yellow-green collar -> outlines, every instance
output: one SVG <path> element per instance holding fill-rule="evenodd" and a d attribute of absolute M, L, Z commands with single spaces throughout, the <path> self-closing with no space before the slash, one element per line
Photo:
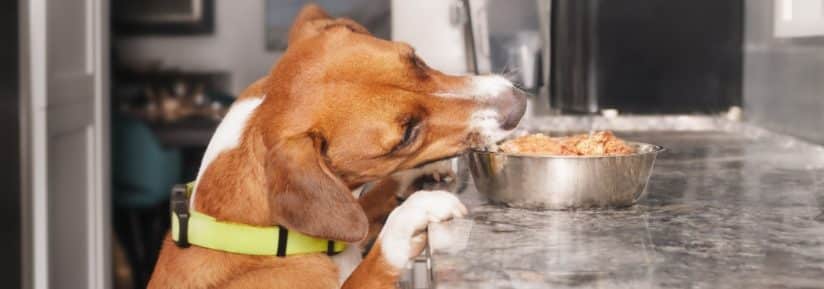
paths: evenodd
<path fill-rule="evenodd" d="M 191 182 L 185 189 L 177 187 L 172 197 L 172 213 L 171 232 L 172 238 L 179 246 L 184 238 L 183 247 L 190 244 L 210 249 L 248 255 L 284 256 L 301 254 L 316 253 L 332 254 L 342 252 L 346 246 L 344 242 L 321 239 L 309 236 L 277 226 L 271 227 L 260 227 L 236 223 L 219 221 L 212 217 L 195 211 L 188 208 L 188 199 L 192 190 Z M 181 222 L 186 229 L 185 236 L 181 235 Z M 181 206 L 185 202 L 186 212 Z M 185 195 L 185 200 L 181 200 L 182 195 Z"/>

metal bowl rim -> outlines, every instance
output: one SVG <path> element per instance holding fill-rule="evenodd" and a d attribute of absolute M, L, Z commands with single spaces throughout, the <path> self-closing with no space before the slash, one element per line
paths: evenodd
<path fill-rule="evenodd" d="M 521 158 L 544 159 L 595 159 L 618 158 L 625 158 L 641 156 L 652 154 L 657 154 L 668 150 L 662 146 L 639 142 L 626 142 L 629 144 L 637 146 L 648 146 L 652 148 L 650 151 L 644 152 L 637 152 L 632 154 L 622 155 L 603 155 L 581 156 L 557 155 L 545 155 L 537 154 L 517 153 L 495 152 L 478 149 L 474 148 L 470 150 L 471 153 L 489 155 L 503 155 L 508 157 Z"/>

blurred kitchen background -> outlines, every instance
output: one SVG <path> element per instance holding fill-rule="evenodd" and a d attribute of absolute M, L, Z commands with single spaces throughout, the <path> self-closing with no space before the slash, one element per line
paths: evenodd
<path fill-rule="evenodd" d="M 286 33 L 297 10 L 308 1 L 294 0 L 24 0 L 0 2 L 0 30 L 5 40 L 0 45 L 0 129 L 2 133 L 0 213 L 0 275 L 9 288 L 143 288 L 151 274 L 161 239 L 169 227 L 168 195 L 172 185 L 193 180 L 209 137 L 237 94 L 249 84 L 268 72 L 286 46 Z M 824 0 L 719 0 L 327 0 L 318 2 L 333 15 L 354 18 L 380 37 L 410 42 L 430 66 L 452 73 L 502 73 L 532 93 L 529 116 L 578 115 L 701 114 L 741 120 L 824 145 L 824 11 Z"/>

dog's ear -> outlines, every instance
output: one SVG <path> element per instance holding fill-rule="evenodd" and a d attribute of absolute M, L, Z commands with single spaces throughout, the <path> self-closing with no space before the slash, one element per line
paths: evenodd
<path fill-rule="evenodd" d="M 368 229 L 368 221 L 364 212 L 346 185 L 330 171 L 321 152 L 326 145 L 320 136 L 304 135 L 283 141 L 271 147 L 267 153 L 265 170 L 273 213 L 279 224 L 296 231 L 312 236 L 326 239 L 350 242 L 360 241 L 366 236 Z"/>
<path fill-rule="evenodd" d="M 296 43 L 301 40 L 309 38 L 329 29 L 337 27 L 344 27 L 353 32 L 365 34 L 369 34 L 367 29 L 353 20 L 344 18 L 332 19 L 321 7 L 316 4 L 306 4 L 298 14 L 289 32 L 288 42 L 290 45 Z"/>
<path fill-rule="evenodd" d="M 317 4 L 312 3 L 304 5 L 297 15 L 293 24 L 290 29 L 288 43 L 295 43 L 298 39 L 303 38 L 303 34 L 311 33 L 313 29 L 311 23 L 318 20 L 331 20 L 327 13 Z"/>

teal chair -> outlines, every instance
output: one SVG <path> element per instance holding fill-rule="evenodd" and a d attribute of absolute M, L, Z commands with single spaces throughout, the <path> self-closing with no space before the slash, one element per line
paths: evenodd
<path fill-rule="evenodd" d="M 112 151 L 113 204 L 114 230 L 125 250 L 133 273 L 134 288 L 145 288 L 156 260 L 163 238 L 169 227 L 169 210 L 168 203 L 171 190 L 174 185 L 182 182 L 182 155 L 178 149 L 164 148 L 160 143 L 146 123 L 137 119 L 121 116 L 113 116 Z"/>
<path fill-rule="evenodd" d="M 182 165 L 182 157 L 179 150 L 162 147 L 151 130 L 143 121 L 131 118 L 120 117 L 114 121 L 112 157 L 113 161 L 114 201 L 117 206 L 133 208 L 146 208 L 155 206 L 159 203 L 167 201 L 172 187 L 177 183 L 181 183 Z"/>

